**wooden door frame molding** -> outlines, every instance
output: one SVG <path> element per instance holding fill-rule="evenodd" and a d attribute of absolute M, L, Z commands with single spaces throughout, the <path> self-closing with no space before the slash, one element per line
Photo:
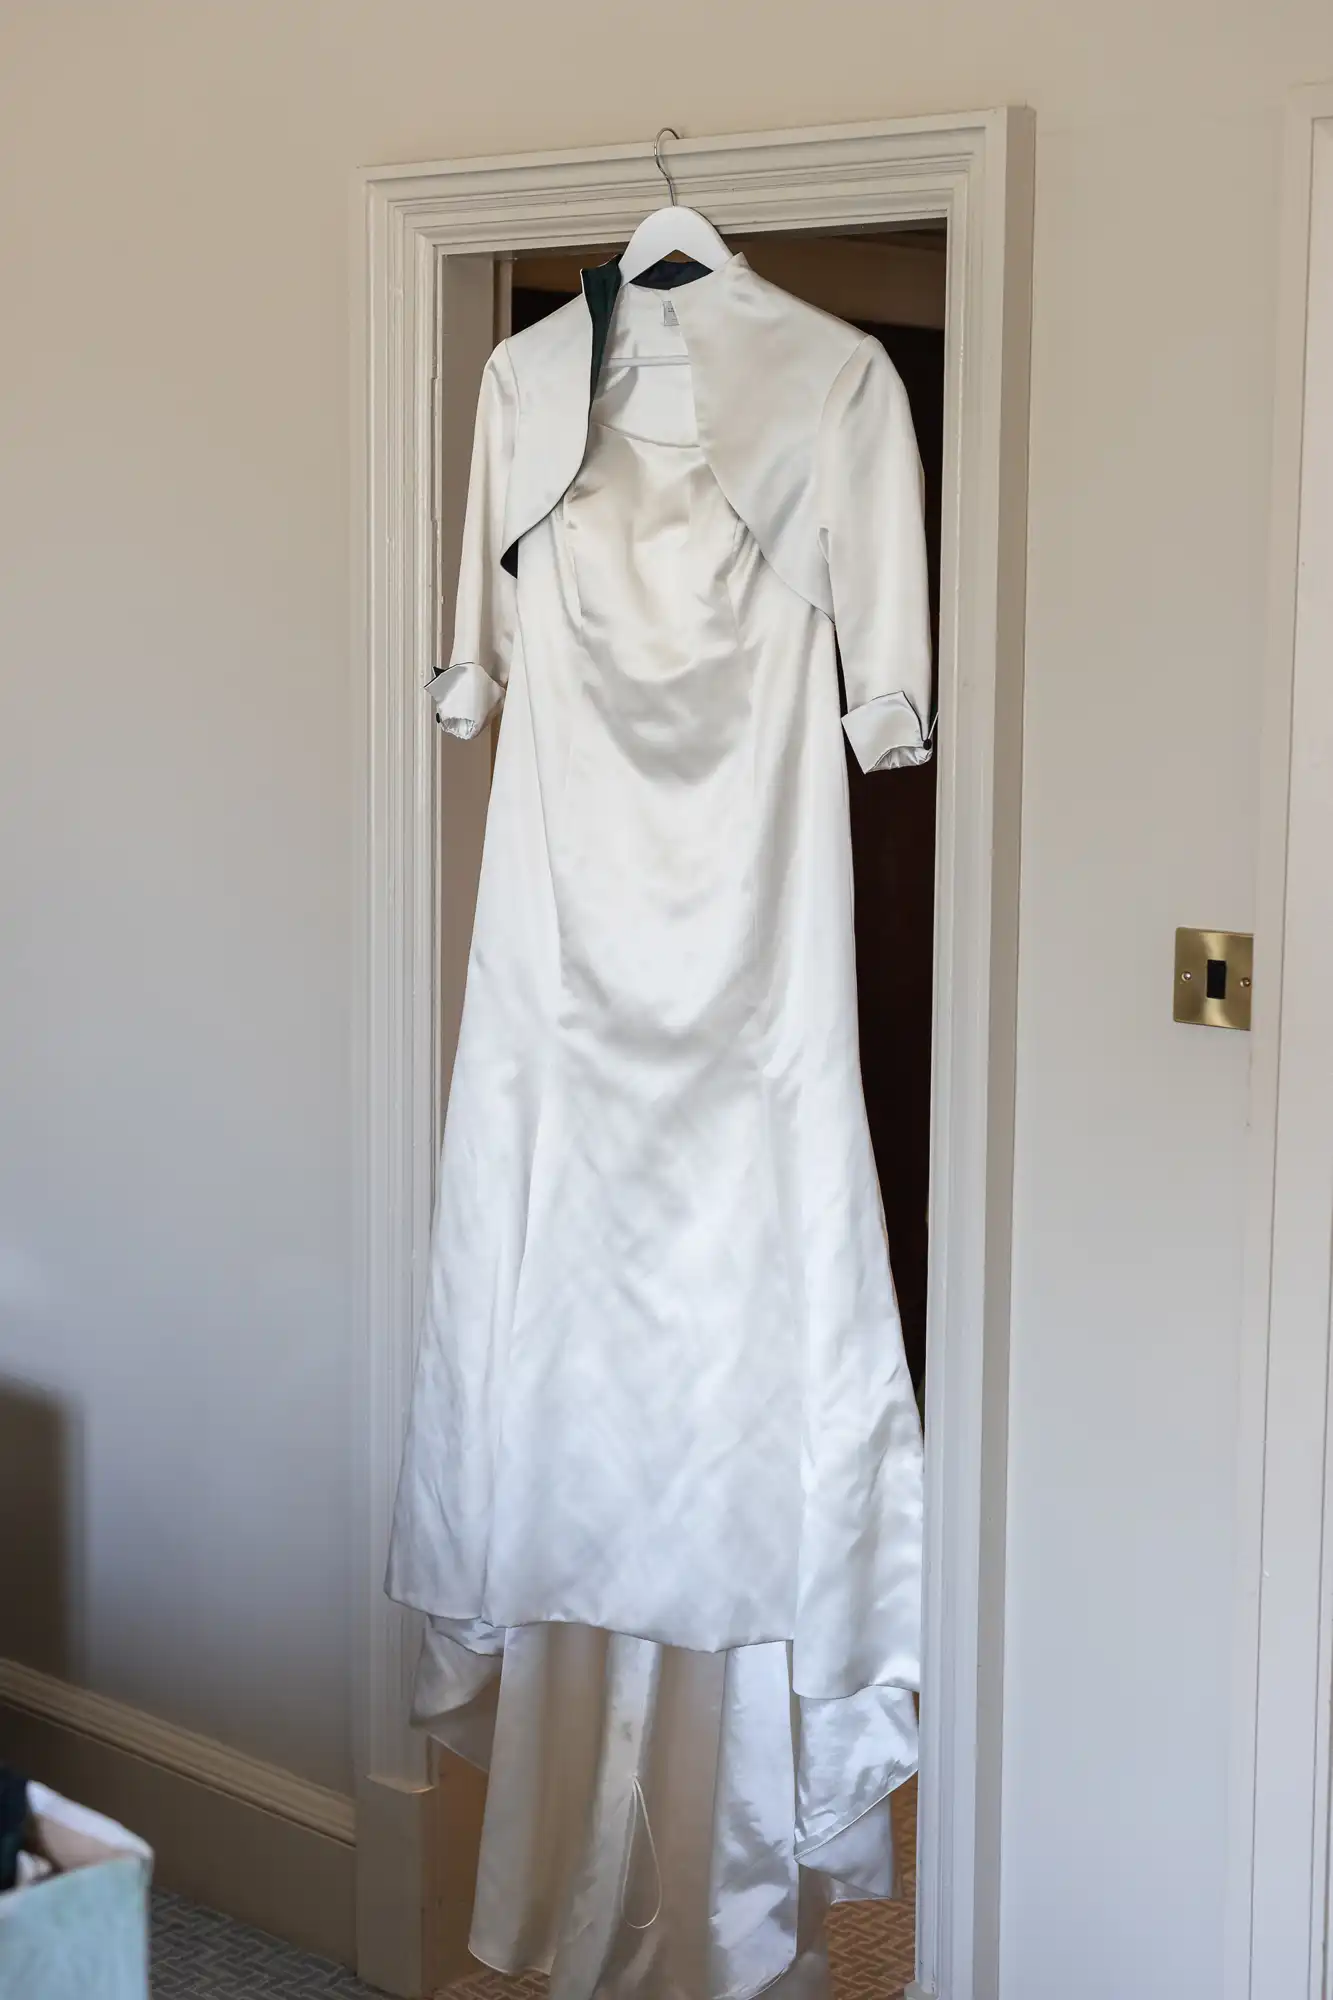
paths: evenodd
<path fill-rule="evenodd" d="M 928 1399 L 926 1625 L 922 1728 L 917 2000 L 991 2000 L 997 1989 L 1006 1479 L 1034 120 L 1018 110 L 682 141 L 670 150 L 679 198 L 706 211 L 724 231 L 853 229 L 940 218 L 948 223 Z M 406 1723 L 416 1626 L 381 1594 L 387 1531 L 398 1468 L 427 1256 L 442 1095 L 447 1085 L 437 1026 L 458 997 L 441 991 L 439 909 L 452 851 L 441 852 L 442 793 L 483 789 L 452 759 L 444 764 L 421 688 L 433 669 L 439 604 L 436 517 L 440 427 L 466 418 L 450 404 L 449 352 L 440 353 L 441 300 L 451 260 L 509 256 L 521 250 L 623 240 L 659 196 L 650 146 L 630 146 L 369 170 L 357 177 L 354 210 L 354 664 L 363 822 L 358 860 L 358 1502 L 355 1636 L 362 1971 L 396 1992 L 425 1991 L 439 1972 L 427 1875 L 439 1841 L 439 1793 Z"/>
<path fill-rule="evenodd" d="M 1319 1198 L 1330 1159 L 1290 1154 L 1310 1059 L 1308 920 L 1292 926 L 1292 813 L 1300 779 L 1308 809 L 1309 779 L 1302 736 L 1292 728 L 1300 698 L 1302 588 L 1311 577 L 1312 551 L 1302 549 L 1302 512 L 1313 473 L 1327 496 L 1333 433 L 1326 397 L 1321 407 L 1321 466 L 1307 463 L 1307 347 L 1317 309 L 1325 327 L 1333 312 L 1333 83 L 1295 92 L 1288 104 L 1280 255 L 1250 1112 L 1251 1141 L 1242 1371 L 1237 1631 L 1225 2000 L 1315 2000 L 1326 1992 L 1330 1793 L 1329 1709 L 1333 1662 L 1333 1416 L 1325 1241 L 1322 1301 L 1309 1262 L 1311 1217 L 1300 1212 L 1308 1195 Z"/>

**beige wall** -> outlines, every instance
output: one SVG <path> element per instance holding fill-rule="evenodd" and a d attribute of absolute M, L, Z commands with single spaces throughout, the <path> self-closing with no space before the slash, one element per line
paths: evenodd
<path fill-rule="evenodd" d="M 1247 1048 L 1242 1038 L 1173 1029 L 1168 1004 L 1171 927 L 1251 922 L 1280 101 L 1287 87 L 1333 72 L 1328 0 L 938 0 L 788 0 L 676 0 L 671 11 L 592 0 L 461 9 L 401 0 L 12 0 L 0 29 L 0 914 L 6 951 L 0 1157 L 0 1374 L 45 1397 L 69 1580 L 25 1636 L 33 1658 L 335 1785 L 348 1781 L 348 1224 L 352 790 L 348 641 L 348 177 L 355 164 L 649 137 L 666 118 L 695 133 L 1027 101 L 1039 112 L 1004 1953 L 1011 2000 L 1155 2000 L 1218 1992 L 1231 1624 L 1239 1257 Z"/>

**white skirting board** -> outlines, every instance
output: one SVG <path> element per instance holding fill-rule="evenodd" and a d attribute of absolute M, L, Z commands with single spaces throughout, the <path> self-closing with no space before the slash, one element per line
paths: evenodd
<path fill-rule="evenodd" d="M 15 1662 L 0 1660 L 0 1759 L 131 1828 L 154 1848 L 157 1885 L 346 1964 L 355 1962 L 355 1815 L 352 1799 L 155 1717 Z"/>

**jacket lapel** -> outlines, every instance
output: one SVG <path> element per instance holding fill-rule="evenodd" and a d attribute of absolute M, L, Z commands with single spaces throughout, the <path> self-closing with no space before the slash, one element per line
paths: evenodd
<path fill-rule="evenodd" d="M 585 454 L 588 432 L 592 354 L 592 321 L 584 297 L 567 302 L 544 320 L 510 338 L 509 348 L 520 397 L 517 432 L 505 500 L 502 566 L 517 575 L 517 546 L 522 536 L 552 511 L 576 476 Z"/>

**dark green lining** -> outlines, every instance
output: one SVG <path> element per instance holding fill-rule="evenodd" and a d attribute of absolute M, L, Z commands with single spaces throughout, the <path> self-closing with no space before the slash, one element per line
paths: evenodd
<path fill-rule="evenodd" d="M 592 329 L 591 366 L 589 389 L 590 400 L 595 395 L 605 354 L 614 308 L 621 286 L 621 280 L 618 259 L 583 270 L 580 275 L 583 294 L 590 316 Z"/>

